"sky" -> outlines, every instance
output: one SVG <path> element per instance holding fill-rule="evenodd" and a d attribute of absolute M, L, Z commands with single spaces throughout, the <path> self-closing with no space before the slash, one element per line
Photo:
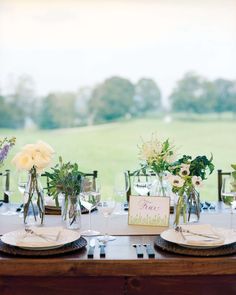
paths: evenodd
<path fill-rule="evenodd" d="M 10 92 L 13 83 L 20 75 L 25 74 L 32 76 L 38 95 L 44 95 L 51 91 L 74 91 L 83 86 L 92 86 L 102 82 L 106 78 L 116 75 L 128 78 L 135 84 L 141 77 L 153 78 L 161 89 L 164 99 L 170 94 L 176 83 L 187 71 L 194 71 L 210 79 L 215 79 L 221 77 L 228 79 L 236 79 L 236 0 L 105 0 L 66 0 L 0 0 L 0 88 L 3 93 Z"/>

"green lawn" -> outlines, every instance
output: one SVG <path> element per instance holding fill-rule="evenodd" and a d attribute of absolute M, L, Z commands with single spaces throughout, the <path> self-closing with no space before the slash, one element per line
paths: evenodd
<path fill-rule="evenodd" d="M 76 128 L 72 129 L 63 129 L 51 131 L 0 130 L 0 137 L 14 135 L 17 139 L 17 144 L 12 150 L 6 163 L 4 168 L 9 167 L 13 171 L 12 176 L 12 184 L 17 178 L 17 174 L 10 161 L 15 153 L 25 144 L 34 142 L 40 139 L 45 141 L 52 145 L 56 152 L 54 164 L 57 160 L 60 154 L 65 161 L 77 161 L 83 171 L 98 170 L 104 195 L 112 189 L 114 181 L 114 176 L 119 172 L 128 169 L 132 170 L 138 167 L 138 146 L 141 142 L 141 137 L 144 139 L 149 139 L 152 133 L 156 132 L 162 139 L 169 138 L 174 141 L 178 148 L 179 154 L 201 155 L 205 154 L 209 156 L 212 152 L 214 156 L 214 162 L 216 169 L 214 174 L 206 181 L 201 193 L 201 200 L 217 200 L 217 185 L 216 170 L 220 168 L 226 170 L 230 170 L 230 164 L 236 161 L 236 121 L 174 121 L 170 123 L 165 123 L 161 120 L 157 119 L 140 119 L 97 126 Z M 16 192 L 14 198 L 20 200 L 20 195 L 15 188 Z"/>

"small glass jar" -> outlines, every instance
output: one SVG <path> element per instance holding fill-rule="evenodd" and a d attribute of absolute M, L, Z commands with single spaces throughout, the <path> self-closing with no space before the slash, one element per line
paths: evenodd
<path fill-rule="evenodd" d="M 69 195 L 67 199 L 68 202 L 66 208 L 65 207 L 66 213 L 66 227 L 69 229 L 79 229 L 81 226 L 81 209 L 80 205 L 79 198 L 78 196 L 71 196 Z"/>

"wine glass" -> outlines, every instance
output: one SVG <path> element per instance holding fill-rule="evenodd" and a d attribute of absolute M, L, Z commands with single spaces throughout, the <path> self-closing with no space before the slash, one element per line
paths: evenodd
<path fill-rule="evenodd" d="M 2 215 L 7 215 L 9 216 L 18 214 L 16 208 L 17 210 L 17 205 L 11 202 L 11 196 L 13 195 L 14 191 L 10 189 L 10 170 L 6 170 L 6 172 L 2 175 L 1 179 L 2 177 L 6 177 L 5 178 L 1 180 L 1 193 L 3 196 L 3 204 L 1 212 Z"/>
<path fill-rule="evenodd" d="M 136 193 L 141 196 L 146 196 L 150 195 L 150 193 L 153 183 L 153 178 L 151 174 L 152 173 L 147 173 L 144 175 L 140 175 L 138 174 L 133 177 L 133 188 Z"/>
<path fill-rule="evenodd" d="M 89 229 L 85 230 L 81 234 L 85 236 L 92 236 L 100 234 L 98 233 L 100 232 L 91 229 L 91 210 L 96 207 L 100 200 L 100 187 L 97 178 L 95 179 L 90 180 L 89 178 L 84 177 L 81 182 L 81 188 L 80 199 L 81 205 L 83 205 L 89 212 Z"/>
<path fill-rule="evenodd" d="M 26 188 L 28 181 L 28 174 L 26 173 L 21 173 L 18 178 L 18 189 L 22 196 L 23 196 L 26 189 Z"/>
<path fill-rule="evenodd" d="M 233 190 L 232 183 L 232 176 L 230 175 L 228 175 L 224 177 L 222 183 L 221 194 L 223 203 L 230 208 L 230 228 L 232 228 L 233 218 L 233 208 L 235 207 L 236 203 L 236 193 L 235 191 L 231 191 Z"/>
<path fill-rule="evenodd" d="M 127 213 L 128 212 L 124 211 L 124 206 L 126 195 L 130 187 L 130 184 L 127 178 L 125 178 L 125 174 L 123 173 L 118 173 L 115 177 L 113 190 L 117 198 L 117 203 L 121 204 L 120 210 L 115 212 L 115 214 L 120 215 L 126 215 Z"/>
<path fill-rule="evenodd" d="M 100 213 L 104 216 L 105 220 L 105 232 L 103 236 L 99 236 L 98 238 L 99 242 L 101 242 L 105 243 L 109 241 L 112 241 L 116 239 L 115 237 L 108 234 L 108 222 L 109 218 L 114 210 L 116 205 L 116 203 L 113 197 L 111 196 L 107 198 L 105 199 L 107 200 L 102 200 L 99 202 L 97 207 Z"/>

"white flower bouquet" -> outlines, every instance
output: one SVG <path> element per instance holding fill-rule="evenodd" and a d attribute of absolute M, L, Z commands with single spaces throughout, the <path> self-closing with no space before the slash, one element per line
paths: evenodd
<path fill-rule="evenodd" d="M 169 169 L 169 167 L 173 162 L 175 158 L 175 148 L 173 144 L 167 139 L 164 141 L 159 140 L 156 135 L 152 135 L 152 137 L 149 141 L 141 143 L 139 155 L 141 160 L 141 171 L 149 171 L 153 172 L 157 175 L 159 186 L 157 190 L 157 194 L 161 196 L 166 196 L 166 188 L 164 184 L 164 180 L 165 174 Z"/>
<path fill-rule="evenodd" d="M 214 166 L 212 162 L 213 158 L 212 156 L 209 160 L 206 156 L 198 156 L 192 160 L 192 157 L 184 155 L 182 158 L 172 164 L 169 168 L 169 170 L 173 174 L 169 175 L 169 180 L 172 186 L 172 191 L 178 194 L 178 202 L 177 202 L 175 219 L 174 223 L 178 226 L 181 212 L 183 210 L 183 220 L 185 224 L 187 220 L 186 213 L 188 210 L 188 221 L 189 221 L 192 209 L 192 205 L 195 204 L 196 214 L 199 220 L 200 212 L 200 204 L 199 195 L 197 191 L 203 184 L 203 182 L 206 178 L 207 170 L 210 174 L 214 171 Z M 186 203 L 184 197 L 187 197 Z M 187 210 L 187 204 L 189 205 Z"/>
<path fill-rule="evenodd" d="M 34 144 L 28 144 L 23 147 L 21 151 L 16 154 L 12 161 L 12 163 L 16 165 L 17 170 L 22 171 L 28 171 L 29 173 L 28 182 L 25 189 L 24 198 L 24 224 L 30 223 L 37 224 L 40 219 L 40 224 L 43 224 L 44 216 L 44 203 L 43 190 L 38 180 L 39 175 L 44 169 L 50 165 L 54 151 L 52 147 L 43 141 L 39 141 Z"/>

